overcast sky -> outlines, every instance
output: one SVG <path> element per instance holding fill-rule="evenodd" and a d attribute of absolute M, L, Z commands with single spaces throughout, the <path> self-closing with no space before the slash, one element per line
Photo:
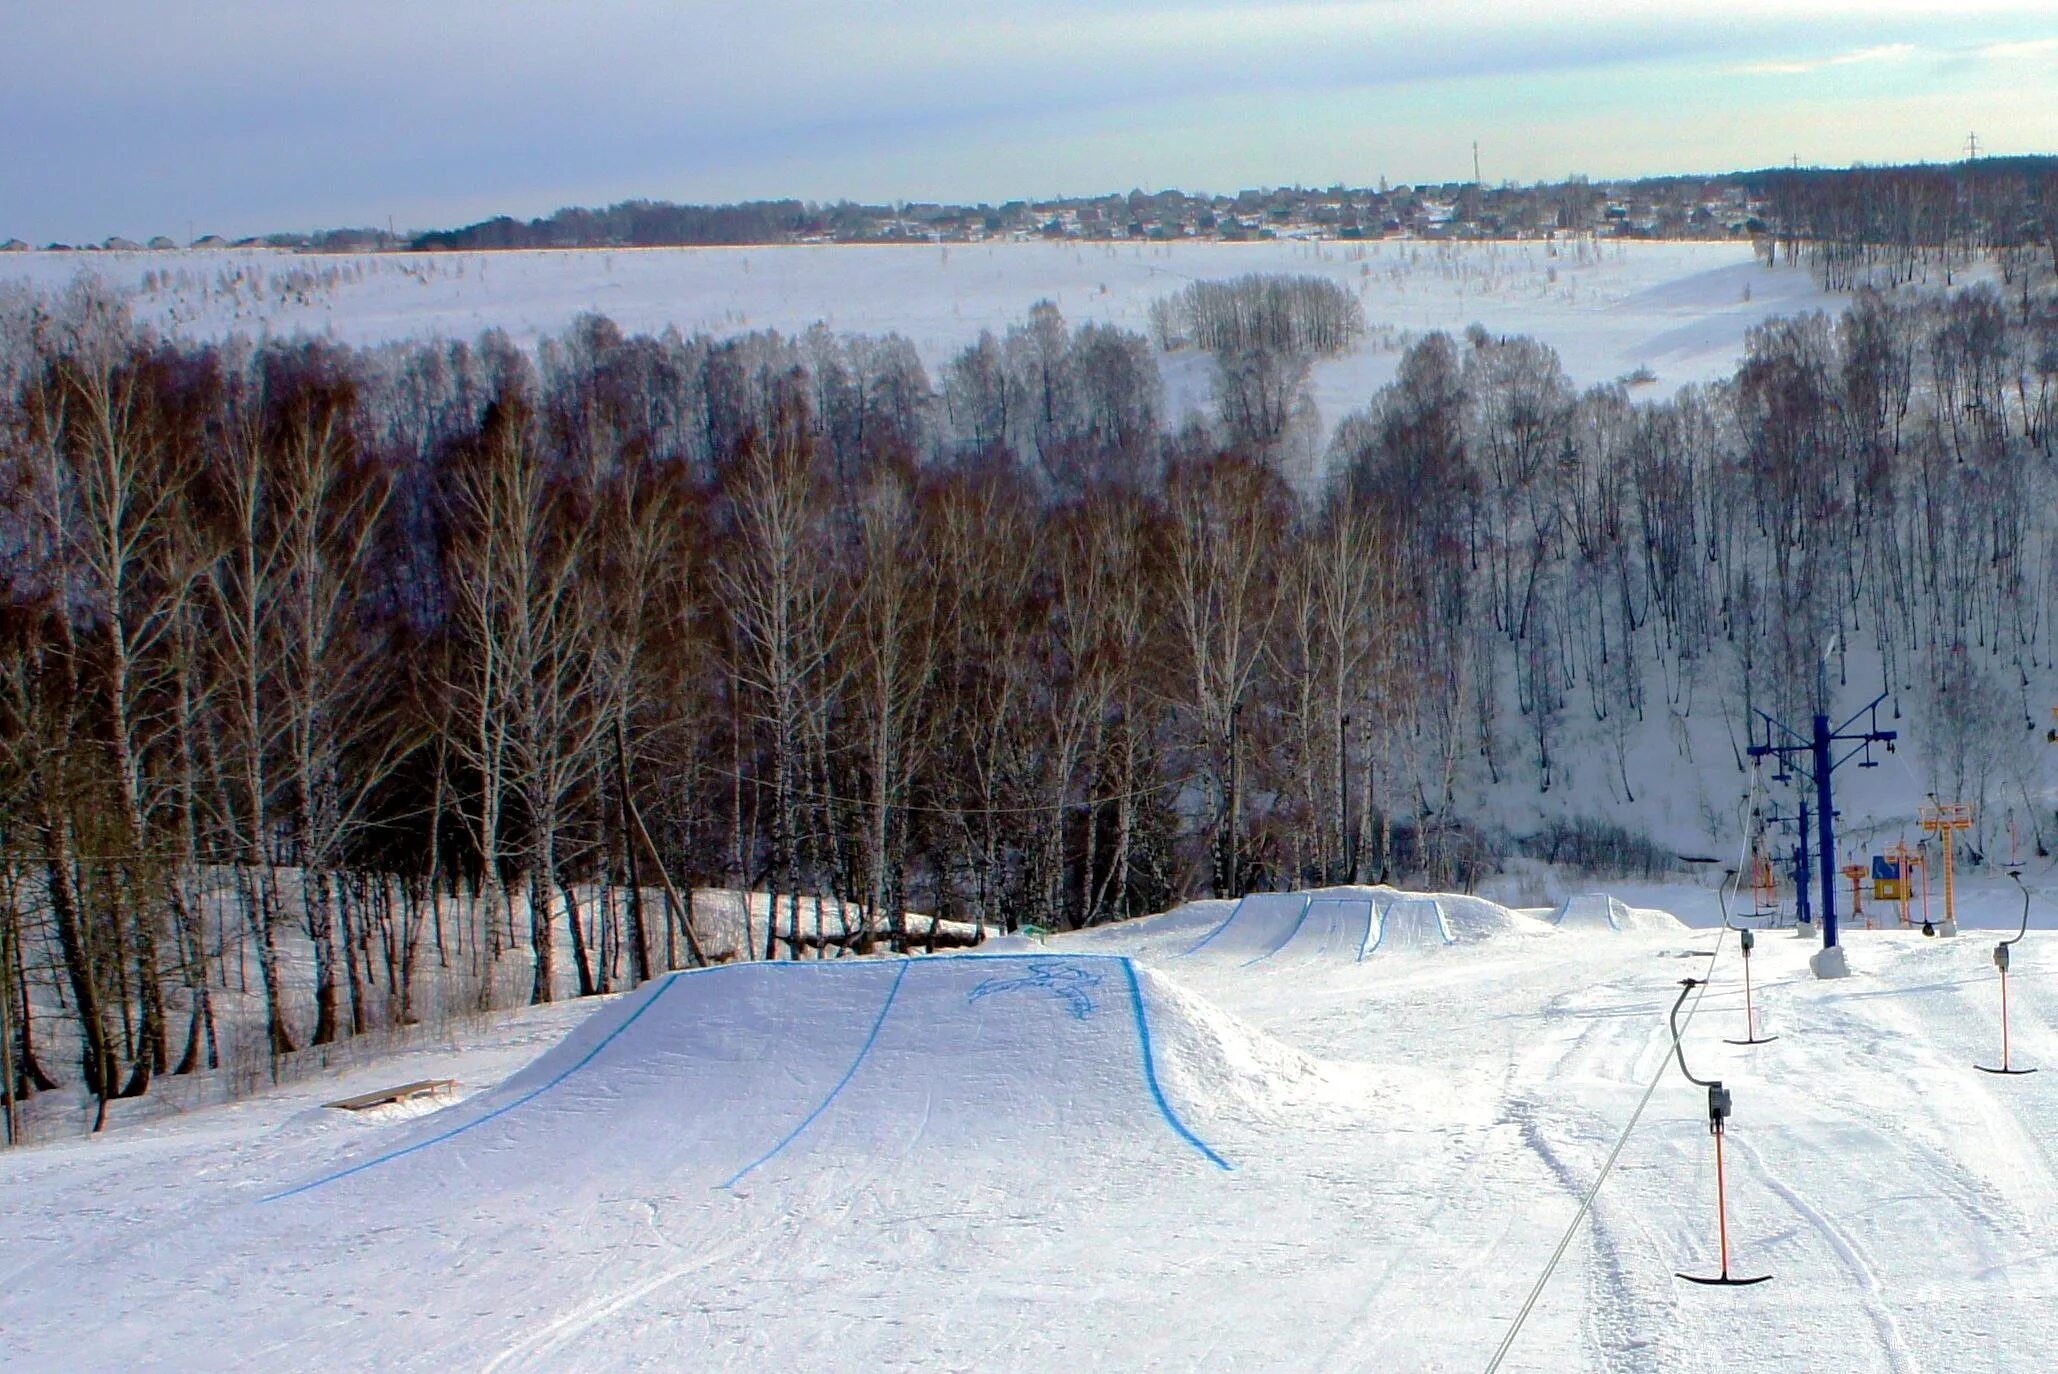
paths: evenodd
<path fill-rule="evenodd" d="M 431 227 L 641 196 L 691 202 L 761 197 L 983 200 L 1118 190 L 1468 179 L 1475 138 L 1487 181 L 1736 169 L 1785 162 L 1950 160 L 1973 129 L 1990 152 L 2058 152 L 2058 0 L 1298 0 L 323 0 L 0 0 L 0 237 L 74 241 L 372 224 Z"/>

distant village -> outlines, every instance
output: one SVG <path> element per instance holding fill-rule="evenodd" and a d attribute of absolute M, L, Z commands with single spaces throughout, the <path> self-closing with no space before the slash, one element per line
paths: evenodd
<path fill-rule="evenodd" d="M 1142 241 L 1539 239 L 1570 236 L 1609 239 L 1752 239 L 1762 247 L 1809 244 L 1834 287 L 1846 265 L 1892 256 L 1906 265 L 1916 247 L 1948 245 L 1950 251 L 2015 252 L 2058 242 L 2058 157 L 1989 157 L 1950 164 L 1826 169 L 1795 166 L 1715 175 L 1489 186 L 1477 181 L 1422 185 L 1279 187 L 1219 195 L 1172 190 L 980 204 L 765 201 L 708 206 L 635 199 L 604 207 L 567 207 L 527 222 L 506 215 L 453 229 L 400 232 L 391 227 L 279 233 L 231 241 L 209 234 L 189 239 L 195 248 L 254 247 L 319 252 L 479 250 L 888 243 L 950 244 L 1016 240 Z M 181 247 L 167 235 L 139 242 L 117 236 L 81 249 L 136 252 Z M 26 251 L 32 245 L 10 238 L 0 248 Z"/>
<path fill-rule="evenodd" d="M 272 234 L 232 240 L 208 233 L 184 245 L 165 235 L 139 242 L 117 236 L 95 244 L 47 243 L 45 250 L 151 251 L 179 248 L 269 247 L 318 251 L 792 243 L 971 243 L 995 240 L 1066 239 L 1121 241 L 1312 239 L 1497 239 L 1587 235 L 1629 238 L 1698 239 L 1747 237 L 1763 229 L 1764 197 L 1739 176 L 1596 183 L 1580 179 L 1532 186 L 1457 184 L 1362 187 L 1280 187 L 1210 195 L 1172 190 L 969 205 L 916 202 L 893 204 L 761 202 L 711 208 L 635 200 L 601 210 L 567 210 L 528 223 L 504 217 L 453 230 L 410 233 L 371 228 Z M 0 250 L 27 250 L 33 246 L 12 238 Z"/>

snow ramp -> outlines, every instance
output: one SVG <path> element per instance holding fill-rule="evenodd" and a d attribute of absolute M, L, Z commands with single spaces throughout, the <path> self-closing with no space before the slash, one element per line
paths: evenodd
<path fill-rule="evenodd" d="M 1387 886 L 1355 887 L 1346 886 L 1294 893 L 1251 894 L 1237 902 L 1213 928 L 1176 958 L 1199 955 L 1243 965 L 1362 960 L 1380 952 L 1433 949 L 1518 933 L 1548 934 L 1545 923 L 1483 899 L 1463 894 L 1405 892 Z"/>
<path fill-rule="evenodd" d="M 1311 911 L 1312 893 L 1251 893 L 1238 901 L 1221 923 L 1178 957 L 1187 957 L 1205 952 L 1213 958 L 1252 964 L 1268 958 L 1286 947 L 1301 930 Z"/>
<path fill-rule="evenodd" d="M 1286 1050 L 1119 955 L 973 954 L 894 959 L 742 964 L 671 975 L 609 1005 L 501 1086 L 407 1125 L 376 1154 L 265 1198 L 268 1203 L 355 1187 L 443 1195 L 453 1187 L 499 1193 L 655 1186 L 736 1188 L 783 1173 L 1017 1152 L 1043 1159 L 1141 1154 L 1150 1167 L 1224 1169 L 1232 1166 L 1196 1125 L 1203 1117 L 1266 1097 L 1271 1064 Z"/>
<path fill-rule="evenodd" d="M 1366 954 L 1440 948 L 1457 942 L 1441 901 L 1437 896 L 1399 895 L 1387 905 L 1381 917 L 1377 939 Z"/>
<path fill-rule="evenodd" d="M 1631 907 L 1610 895 L 1598 891 L 1568 897 L 1555 911 L 1550 919 L 1552 924 L 1563 930 L 1620 932 L 1679 930 L 1682 923 L 1666 912 Z"/>

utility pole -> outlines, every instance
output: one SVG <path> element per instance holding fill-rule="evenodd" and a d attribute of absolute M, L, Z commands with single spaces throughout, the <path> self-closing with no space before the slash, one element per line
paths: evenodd
<path fill-rule="evenodd" d="M 1976 132 L 1970 132 L 1967 139 L 1964 159 L 1968 162 L 1976 161 L 1979 156 L 1979 144 Z"/>
<path fill-rule="evenodd" d="M 1479 143 L 1475 140 L 1472 144 L 1472 154 L 1474 166 L 1474 185 L 1483 189 L 1483 181 L 1481 176 L 1479 154 Z"/>
<path fill-rule="evenodd" d="M 1781 763 L 1783 779 L 1788 766 L 1799 763 L 1814 788 L 1823 948 L 1810 962 L 1818 977 L 1844 976 L 1848 971 L 1838 944 L 1834 818 L 1831 778 L 1836 768 L 1862 753 L 1861 767 L 1878 766 L 1870 756 L 1870 745 L 1883 742 L 1891 753 L 1896 732 L 1877 729 L 1877 706 L 1886 699 L 1884 692 L 1841 724 L 1832 728 L 1826 711 L 1819 710 L 1813 715 L 1811 732 L 1805 736 L 1763 711 L 1754 712 L 1765 725 L 1764 742 L 1751 744 L 1747 754 L 1754 758 L 1774 757 Z M 1818 685 L 1818 701 L 1827 704 L 1826 673 Z M 1860 717 L 1868 717 L 1866 729 L 1852 730 Z M 1839 757 L 1834 753 L 1839 743 L 1852 746 Z"/>

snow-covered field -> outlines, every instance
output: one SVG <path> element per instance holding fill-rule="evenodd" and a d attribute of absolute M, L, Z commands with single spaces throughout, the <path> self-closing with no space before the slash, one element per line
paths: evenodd
<path fill-rule="evenodd" d="M 1654 1077 L 1656 1092 L 1503 1367 L 1510 1370 L 2018 1370 L 2044 1367 L 2057 1336 L 2058 1072 L 2007 1079 L 1976 1072 L 2001 1052 L 1991 929 L 1949 938 L 1851 929 L 1851 980 L 1815 982 L 1791 933 L 1763 933 L 1752 962 L 1762 1046 L 1743 1049 L 1742 962 L 1704 887 L 1617 889 L 1627 905 L 1574 900 L 1568 914 L 1366 889 L 1189 906 L 1159 918 L 986 955 L 743 966 L 679 975 L 609 1000 L 518 1012 L 461 1040 L 221 1108 L 0 1156 L 0 1344 L 12 1369 L 1212 1368 L 1483 1369 Z M 1714 979 L 1685 1035 L 1689 1060 L 1733 1089 L 1728 1181 L 1736 1270 L 1776 1276 L 1751 1290 L 1700 1289 L 1672 1277 L 1714 1268 L 1713 1164 L 1702 1093 L 1669 1068 L 1665 1015 L 1686 976 Z M 2017 1064 L 2058 1065 L 2058 906 L 2043 901 L 2011 974 Z M 433 1075 L 462 1081 L 457 1104 L 352 1116 L 317 1105 L 347 1093 Z M 1962 889 L 1966 926 L 2012 926 L 2019 907 L 2006 881 L 1979 877 Z"/>
<path fill-rule="evenodd" d="M 1729 373 L 1749 328 L 1767 317 L 1841 306 L 1798 268 L 1764 269 L 1743 242 L 1276 242 L 1133 244 L 1039 242 L 938 246 L 830 246 L 310 256 L 260 250 L 16 254 L 0 259 L 0 277 L 55 291 L 84 271 L 132 293 L 139 318 L 199 338 L 235 331 L 320 334 L 359 344 L 428 337 L 468 338 L 495 327 L 526 343 L 560 331 L 582 313 L 599 310 L 629 330 L 734 333 L 760 328 L 796 333 L 818 322 L 844 333 L 906 335 L 932 371 L 979 334 L 1022 322 L 1038 300 L 1053 300 L 1071 322 L 1102 321 L 1148 333 L 1149 304 L 1192 281 L 1259 272 L 1315 273 L 1340 281 L 1360 296 L 1371 329 L 1361 349 L 1315 368 L 1316 404 L 1329 422 L 1360 406 L 1393 375 L 1400 349 L 1414 334 L 1480 324 L 1495 334 L 1531 334 L 1557 349 L 1572 380 L 1582 385 L 1612 381 L 1645 368 L 1664 391 Z M 1174 407 L 1206 401 L 1205 359 L 1178 355 L 1165 361 Z"/>

